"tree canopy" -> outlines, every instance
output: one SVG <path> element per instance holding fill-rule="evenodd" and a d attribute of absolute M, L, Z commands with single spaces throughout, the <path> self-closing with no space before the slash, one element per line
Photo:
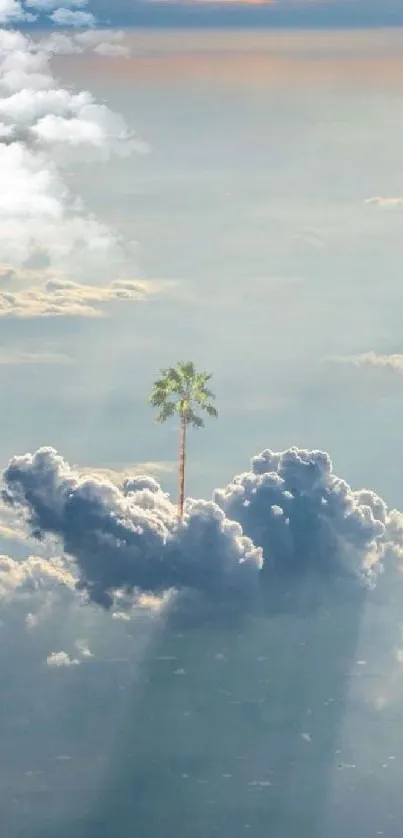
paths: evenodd
<path fill-rule="evenodd" d="M 158 409 L 156 421 L 162 423 L 177 413 L 186 424 L 196 428 L 204 427 L 203 412 L 211 417 L 218 418 L 218 412 L 211 402 L 215 400 L 215 396 L 207 385 L 212 376 L 205 372 L 197 372 L 193 362 L 178 362 L 175 367 L 170 367 L 160 370 L 160 376 L 155 382 L 149 401 L 152 406 Z"/>

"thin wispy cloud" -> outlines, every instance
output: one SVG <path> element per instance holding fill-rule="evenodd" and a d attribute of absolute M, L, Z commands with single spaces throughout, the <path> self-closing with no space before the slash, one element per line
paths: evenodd
<path fill-rule="evenodd" d="M 105 315 L 105 305 L 116 302 L 137 302 L 141 300 L 145 300 L 150 293 L 156 293 L 159 289 L 158 285 L 149 284 L 128 280 L 117 280 L 105 287 L 86 285 L 66 280 L 49 280 L 44 284 L 17 291 L 10 290 L 0 291 L 0 317 L 28 318 L 45 317 L 100 317 Z"/>
<path fill-rule="evenodd" d="M 375 196 L 366 199 L 365 203 L 369 205 L 374 205 L 379 207 L 383 209 L 392 209 L 403 206 L 403 196 L 385 197 L 379 196 Z"/>
<path fill-rule="evenodd" d="M 162 461 L 154 462 L 148 461 L 138 463 L 128 464 L 122 467 L 82 466 L 77 466 L 77 472 L 82 475 L 88 474 L 89 471 L 100 478 L 108 480 L 120 487 L 131 476 L 141 476 L 145 474 L 149 474 L 153 476 L 167 474 L 171 473 L 176 467 L 176 463 L 172 461 Z"/>
<path fill-rule="evenodd" d="M 11 366 L 49 365 L 69 365 L 73 362 L 69 356 L 61 353 L 26 351 L 22 351 L 11 348 L 0 348 L 0 367 Z"/>
<path fill-rule="evenodd" d="M 331 357 L 325 360 L 330 363 L 352 366 L 359 369 L 370 368 L 394 373 L 403 374 L 403 354 L 398 353 L 388 354 L 379 354 L 371 350 L 367 352 L 356 354 Z"/>
<path fill-rule="evenodd" d="M 96 26 L 96 20 L 93 14 L 83 11 L 61 8 L 57 9 L 49 16 L 52 22 L 63 27 L 70 26 L 79 27 Z"/>

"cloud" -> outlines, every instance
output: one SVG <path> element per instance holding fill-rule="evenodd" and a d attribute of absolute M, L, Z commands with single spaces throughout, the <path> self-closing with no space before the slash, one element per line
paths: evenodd
<path fill-rule="evenodd" d="M 82 11 L 76 11 L 66 8 L 58 8 L 49 16 L 53 23 L 62 26 L 73 26 L 78 28 L 90 26 L 95 26 L 96 21 L 95 16 L 90 13 Z"/>
<path fill-rule="evenodd" d="M 4 502 L 17 510 L 24 511 L 33 536 L 41 540 L 50 535 L 59 537 L 65 552 L 76 562 L 79 587 L 86 591 L 91 599 L 107 607 L 120 602 L 117 611 L 125 611 L 124 601 L 133 602 L 133 593 L 142 592 L 157 595 L 172 589 L 192 588 L 208 596 L 231 590 L 254 590 L 263 565 L 263 578 L 270 579 L 270 573 L 294 576 L 310 567 L 326 575 L 338 574 L 360 582 L 374 582 L 383 562 L 403 557 L 403 516 L 397 510 L 389 510 L 380 497 L 370 490 L 353 491 L 349 485 L 334 474 L 330 458 L 326 453 L 293 448 L 279 453 L 266 450 L 252 459 L 252 470 L 236 476 L 226 488 L 214 491 L 213 502 L 187 499 L 184 523 L 179 525 L 175 507 L 156 481 L 148 476 L 129 476 L 120 488 L 101 474 L 82 475 L 51 448 L 42 448 L 34 453 L 12 458 L 4 473 Z"/>
<path fill-rule="evenodd" d="M 353 355 L 338 356 L 330 357 L 327 361 L 331 363 L 340 364 L 344 364 L 359 368 L 371 368 L 400 374 L 403 373 L 403 354 L 396 353 L 390 354 L 379 354 L 370 349 L 370 351 Z"/>
<path fill-rule="evenodd" d="M 62 587 L 70 591 L 75 591 L 76 580 L 64 562 L 60 558 L 46 559 L 36 556 L 31 556 L 24 560 L 18 561 L 6 555 L 0 555 L 0 600 L 9 599 L 16 596 L 28 595 L 32 596 L 43 591 L 58 590 Z"/>
<path fill-rule="evenodd" d="M 397 207 L 403 206 L 403 197 L 399 196 L 392 197 L 388 197 L 374 196 L 376 197 L 367 198 L 365 201 L 366 204 L 374 205 L 378 206 L 383 209 L 393 209 Z"/>
<path fill-rule="evenodd" d="M 71 358 L 65 354 L 46 352 L 32 352 L 16 350 L 11 348 L 0 348 L 0 367 L 5 366 L 16 366 L 45 365 L 68 365 L 72 363 Z"/>
<path fill-rule="evenodd" d="M 4 542 L 5 539 L 13 542 L 22 540 L 26 542 L 26 532 L 25 527 L 21 524 L 21 520 L 14 514 L 13 510 L 6 506 L 0 498 L 0 538 Z"/>
<path fill-rule="evenodd" d="M 3 185 L 0 197 L 0 262 L 6 262 L 15 268 L 23 267 L 38 253 L 56 270 L 78 274 L 96 268 L 99 273 L 124 275 L 133 267 L 134 243 L 124 239 L 86 211 L 78 197 L 71 194 L 64 179 L 64 166 L 78 160 L 107 162 L 112 154 L 127 155 L 137 152 L 144 152 L 149 149 L 126 124 L 122 117 L 96 101 L 89 91 L 74 92 L 62 87 L 52 74 L 50 62 L 53 53 L 93 49 L 109 41 L 100 34 L 87 45 L 83 39 L 79 41 L 62 33 L 56 33 L 36 41 L 20 32 L 2 29 L 0 34 L 0 175 Z"/>
<path fill-rule="evenodd" d="M 1 0 L 0 5 L 0 24 L 6 24 L 20 22 L 35 22 L 38 18 L 38 13 L 44 15 L 56 25 L 65 26 L 84 27 L 96 25 L 96 17 L 91 13 L 82 11 L 82 7 L 87 6 L 89 0 L 65 0 L 62 7 L 57 0 Z"/>
<path fill-rule="evenodd" d="M 33 535 L 40 538 L 52 533 L 62 540 L 65 552 L 75 558 L 82 586 L 93 600 L 107 606 L 112 604 L 115 593 L 122 589 L 130 594 L 137 589 L 147 593 L 158 594 L 170 589 L 193 588 L 209 593 L 247 584 L 261 564 L 261 551 L 243 536 L 241 528 L 236 522 L 227 520 L 221 509 L 212 502 L 187 500 L 185 524 L 178 525 L 176 508 L 152 477 L 132 476 L 119 488 L 105 479 L 93 475 L 81 476 L 73 469 L 51 448 L 42 448 L 34 454 L 13 458 L 4 474 L 6 486 L 4 500 L 16 508 L 26 508 Z"/>
<path fill-rule="evenodd" d="M 370 490 L 353 491 L 349 485 L 334 474 L 331 459 L 326 452 L 293 448 L 276 454 L 268 449 L 252 459 L 252 470 L 236 476 L 225 489 L 214 491 L 214 500 L 228 517 L 238 521 L 247 535 L 264 550 L 264 569 L 282 573 L 297 572 L 311 566 L 333 572 L 339 568 L 351 575 L 369 577 L 386 557 L 401 558 L 403 543 L 403 516 L 394 510 L 389 511 L 380 497 Z"/>
<path fill-rule="evenodd" d="M 6 24 L 27 21 L 27 22 L 35 20 L 35 16 L 25 10 L 19 1 L 20 0 L 0 0 L 0 24 Z"/>
<path fill-rule="evenodd" d="M 80 664 L 79 660 L 72 658 L 64 651 L 58 652 L 53 652 L 46 658 L 46 662 L 48 666 L 57 668 L 70 666 Z"/>
<path fill-rule="evenodd" d="M 131 54 L 130 49 L 128 46 L 121 44 L 106 42 L 102 42 L 93 47 L 93 51 L 98 54 L 102 56 L 111 57 L 118 57 L 129 58 Z"/>
<path fill-rule="evenodd" d="M 86 91 L 75 94 L 60 88 L 33 90 L 21 89 L 11 93 L 0 101 L 0 116 L 3 134 L 12 139 L 14 131 L 16 141 L 23 136 L 28 143 L 30 137 L 48 147 L 64 143 L 77 146 L 88 144 L 104 151 L 104 159 L 108 159 L 111 152 L 126 155 L 130 154 L 134 151 L 145 151 L 147 146 L 136 139 L 134 132 L 129 131 L 123 118 L 109 110 L 105 105 L 97 104 L 91 94 Z"/>
<path fill-rule="evenodd" d="M 75 644 L 78 652 L 82 658 L 92 658 L 93 656 L 88 644 L 88 641 L 84 639 L 78 639 Z"/>
<path fill-rule="evenodd" d="M 114 468 L 112 467 L 98 467 L 94 466 L 88 467 L 77 467 L 77 471 L 80 475 L 84 476 L 90 472 L 95 476 L 108 480 L 116 485 L 120 486 L 131 476 L 135 476 L 147 474 L 152 476 L 164 473 L 171 473 L 176 466 L 175 463 L 168 461 L 160 461 L 158 462 L 147 461 L 136 463 L 121 467 Z"/>
<path fill-rule="evenodd" d="M 70 55 L 90 52 L 107 57 L 124 57 L 129 58 L 131 55 L 131 50 L 128 44 L 126 32 L 118 30 L 105 30 L 90 29 L 85 31 L 73 32 L 68 35 L 61 32 L 53 32 L 40 40 L 41 49 L 50 54 L 59 54 Z"/>
<path fill-rule="evenodd" d="M 132 280 L 115 280 L 110 286 L 104 287 L 79 284 L 73 281 L 52 279 L 47 281 L 43 284 L 20 291 L 5 290 L 0 292 L 0 317 L 29 318 L 62 316 L 75 317 L 99 317 L 103 315 L 103 307 L 107 304 L 120 301 L 135 302 L 145 299 L 147 295 L 145 289 L 150 292 L 155 291 L 157 287 Z"/>

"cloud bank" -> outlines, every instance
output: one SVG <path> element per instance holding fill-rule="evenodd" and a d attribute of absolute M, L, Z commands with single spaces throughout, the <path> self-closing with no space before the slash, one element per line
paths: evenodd
<path fill-rule="evenodd" d="M 266 450 L 252 459 L 251 470 L 236 476 L 226 488 L 214 492 L 212 501 L 187 499 L 183 524 L 178 523 L 176 508 L 155 480 L 148 476 L 129 476 L 120 488 L 101 474 L 83 474 L 74 469 L 53 448 L 40 448 L 34 454 L 12 457 L 3 474 L 5 504 L 24 515 L 32 536 L 41 542 L 50 536 L 59 538 L 66 554 L 74 560 L 77 571 L 77 588 L 86 592 L 91 600 L 108 608 L 120 597 L 132 598 L 139 592 L 159 595 L 169 590 L 195 589 L 208 597 L 255 589 L 259 579 L 270 578 L 270 574 L 295 576 L 308 569 L 348 577 L 359 582 L 373 583 L 384 562 L 400 559 L 403 554 L 403 516 L 395 510 L 390 510 L 375 492 L 368 490 L 353 491 L 349 485 L 334 474 L 330 457 L 324 452 L 293 448 L 279 453 Z"/>

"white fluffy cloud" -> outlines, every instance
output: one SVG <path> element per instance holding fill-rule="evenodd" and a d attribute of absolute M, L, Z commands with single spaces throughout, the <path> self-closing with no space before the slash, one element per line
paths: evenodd
<path fill-rule="evenodd" d="M 2 29 L 0 33 L 0 167 L 2 186 L 0 201 L 0 259 L 18 267 L 40 252 L 57 271 L 84 272 L 90 265 L 109 273 L 115 271 L 123 274 L 133 262 L 133 242 L 123 243 L 117 234 L 84 210 L 79 199 L 70 194 L 63 177 L 63 164 L 82 159 L 91 162 L 108 160 L 111 154 L 131 154 L 136 151 L 148 151 L 147 146 L 138 139 L 120 116 L 96 101 L 89 91 L 75 92 L 63 88 L 52 74 L 50 63 L 53 53 L 90 49 L 108 50 L 109 37 L 112 47 L 121 47 L 121 37 L 113 39 L 109 34 L 94 33 L 94 37 L 85 39 L 89 32 L 80 32 L 73 38 L 57 32 L 37 42 L 20 32 Z"/>
<path fill-rule="evenodd" d="M 55 25 L 81 27 L 94 26 L 97 20 L 92 13 L 82 11 L 81 9 L 87 5 L 88 0 L 62 0 L 63 5 L 61 7 L 59 0 L 0 0 L 0 24 L 7 24 L 26 21 L 32 22 L 38 18 L 38 13 L 45 14 Z"/>
<path fill-rule="evenodd" d="M 0 0 L 0 24 L 4 24 L 27 21 L 31 21 L 35 20 L 35 16 L 24 8 L 22 4 L 19 0 Z"/>
<path fill-rule="evenodd" d="M 49 16 L 53 23 L 62 26 L 71 26 L 79 28 L 90 26 L 95 26 L 96 20 L 94 16 L 90 13 L 82 11 L 78 11 L 67 8 L 58 8 Z"/>
<path fill-rule="evenodd" d="M 47 657 L 46 662 L 48 666 L 57 668 L 70 666 L 79 664 L 79 660 L 72 658 L 64 651 L 54 652 Z"/>

